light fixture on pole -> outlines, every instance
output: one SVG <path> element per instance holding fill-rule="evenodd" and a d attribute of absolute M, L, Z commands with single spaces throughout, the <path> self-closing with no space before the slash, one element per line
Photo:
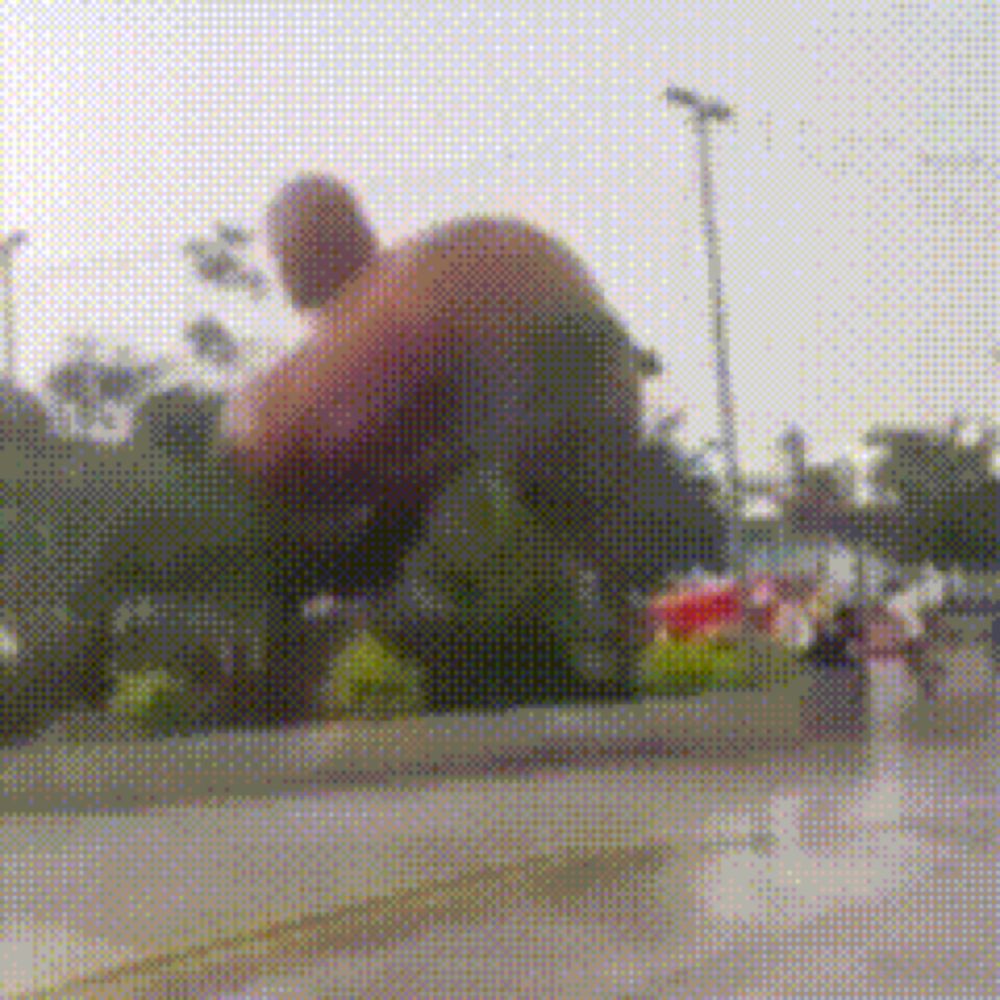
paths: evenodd
<path fill-rule="evenodd" d="M 721 442 L 726 464 L 727 496 L 727 564 L 737 581 L 742 581 L 745 571 L 745 557 L 740 519 L 742 510 L 742 485 L 739 471 L 734 398 L 731 381 L 728 343 L 726 335 L 717 226 L 714 213 L 714 195 L 711 168 L 708 126 L 710 122 L 724 122 L 732 117 L 732 110 L 720 101 L 703 98 L 691 90 L 671 86 L 662 95 L 668 102 L 689 111 L 697 140 L 700 175 L 702 218 L 708 262 L 710 307 L 714 341 Z"/>
<path fill-rule="evenodd" d="M 21 229 L 12 233 L 0 242 L 0 283 L 3 295 L 3 327 L 6 351 L 6 361 L 5 370 L 7 379 L 12 385 L 15 380 L 15 323 L 13 273 L 13 261 L 14 251 L 28 243 L 28 234 Z"/>

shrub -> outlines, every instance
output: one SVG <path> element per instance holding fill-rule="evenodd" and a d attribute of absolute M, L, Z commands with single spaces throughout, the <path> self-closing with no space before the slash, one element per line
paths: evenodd
<path fill-rule="evenodd" d="M 161 668 L 151 667 L 141 671 L 118 675 L 109 705 L 111 711 L 148 736 L 165 736 L 191 732 L 196 726 L 196 715 L 193 692 L 183 680 Z"/>
<path fill-rule="evenodd" d="M 16 629 L 0 624 L 0 671 L 13 670 L 17 664 L 20 644 Z"/>
<path fill-rule="evenodd" d="M 796 655 L 768 637 L 757 633 L 750 633 L 746 637 L 715 639 L 700 639 L 685 641 L 658 639 L 647 646 L 640 658 L 638 685 L 640 692 L 647 695 L 674 696 L 689 696 L 711 690 L 759 688 L 786 682 L 800 671 L 800 660 Z"/>
<path fill-rule="evenodd" d="M 637 687 L 642 694 L 679 697 L 696 695 L 708 690 L 747 687 L 751 685 L 751 678 L 745 660 L 735 645 L 708 640 L 682 641 L 659 639 L 647 646 L 640 657 Z"/>
<path fill-rule="evenodd" d="M 184 680 L 198 683 L 211 682 L 219 676 L 221 668 L 221 655 L 210 640 L 194 634 L 175 634 L 159 635 L 150 630 L 143 634 L 134 634 L 116 642 L 110 668 L 116 674 L 130 674 L 147 672 L 153 662 L 170 673 Z"/>
<path fill-rule="evenodd" d="M 416 673 L 409 661 L 399 654 L 393 646 L 382 637 L 366 630 L 355 637 L 333 658 L 322 699 L 328 714 L 345 714 L 350 716 L 383 718 L 415 712 L 420 708 L 421 696 Z"/>

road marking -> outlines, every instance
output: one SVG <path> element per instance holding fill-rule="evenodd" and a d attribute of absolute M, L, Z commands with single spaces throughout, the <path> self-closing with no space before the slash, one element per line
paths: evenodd
<path fill-rule="evenodd" d="M 537 855 L 511 864 L 490 866 L 460 876 L 353 903 L 337 909 L 270 924 L 176 950 L 151 954 L 69 980 L 57 986 L 15 994 L 10 1000 L 68 1000 L 153 998 L 204 982 L 218 988 L 219 980 L 234 972 L 243 983 L 296 966 L 319 954 L 363 943 L 367 948 L 407 936 L 435 919 L 488 913 L 504 890 L 522 893 L 529 897 L 551 891 L 552 884 L 566 883 L 576 892 L 589 879 L 596 879 L 610 867 L 660 864 L 673 853 L 669 844 L 651 840 L 644 843 L 571 854 Z"/>

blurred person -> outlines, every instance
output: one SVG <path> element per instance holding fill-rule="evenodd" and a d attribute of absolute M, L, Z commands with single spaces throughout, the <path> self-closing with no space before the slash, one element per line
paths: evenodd
<path fill-rule="evenodd" d="M 990 654 L 994 673 L 1000 676 L 1000 615 L 995 615 L 992 620 L 989 637 Z"/>
<path fill-rule="evenodd" d="M 902 631 L 902 643 L 899 651 L 910 675 L 916 683 L 925 699 L 931 701 L 936 699 L 941 680 L 939 667 L 930 655 L 931 641 L 924 615 L 917 603 L 917 595 L 904 589 L 900 581 L 892 580 L 885 588 L 886 610 Z"/>
<path fill-rule="evenodd" d="M 836 602 L 828 585 L 817 581 L 813 588 L 806 604 L 807 613 L 815 626 L 830 620 L 836 606 Z"/>
<path fill-rule="evenodd" d="M 829 618 L 819 624 L 813 639 L 803 654 L 812 683 L 805 705 L 804 727 L 808 735 L 825 736 L 857 733 L 863 730 L 867 716 L 868 681 L 865 660 L 865 624 L 861 608 L 855 604 L 846 602 L 837 606 Z"/>
<path fill-rule="evenodd" d="M 798 601 L 786 601 L 779 604 L 776 611 L 772 628 L 775 638 L 785 646 L 797 652 L 804 652 L 810 648 L 816 638 L 816 628 L 806 608 Z"/>

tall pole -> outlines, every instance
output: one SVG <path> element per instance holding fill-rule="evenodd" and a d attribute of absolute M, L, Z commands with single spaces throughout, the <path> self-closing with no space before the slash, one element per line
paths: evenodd
<path fill-rule="evenodd" d="M 745 556 L 741 526 L 742 486 L 739 468 L 734 399 L 731 380 L 728 339 L 726 333 L 717 223 L 715 219 L 713 181 L 710 156 L 709 123 L 727 121 L 732 115 L 731 108 L 718 101 L 704 99 L 692 91 L 670 86 L 663 95 L 668 103 L 680 106 L 689 111 L 696 136 L 700 178 L 701 211 L 708 265 L 710 314 L 712 323 L 721 439 L 725 459 L 728 508 L 727 513 L 727 563 L 736 580 L 742 583 L 745 573 Z"/>
<path fill-rule="evenodd" d="M 0 243 L 0 285 L 2 285 L 3 311 L 3 330 L 5 342 L 5 375 L 10 384 L 14 384 L 16 360 L 15 349 L 16 344 L 13 275 L 13 257 L 16 250 L 27 243 L 28 237 L 24 231 L 15 231 Z"/>

